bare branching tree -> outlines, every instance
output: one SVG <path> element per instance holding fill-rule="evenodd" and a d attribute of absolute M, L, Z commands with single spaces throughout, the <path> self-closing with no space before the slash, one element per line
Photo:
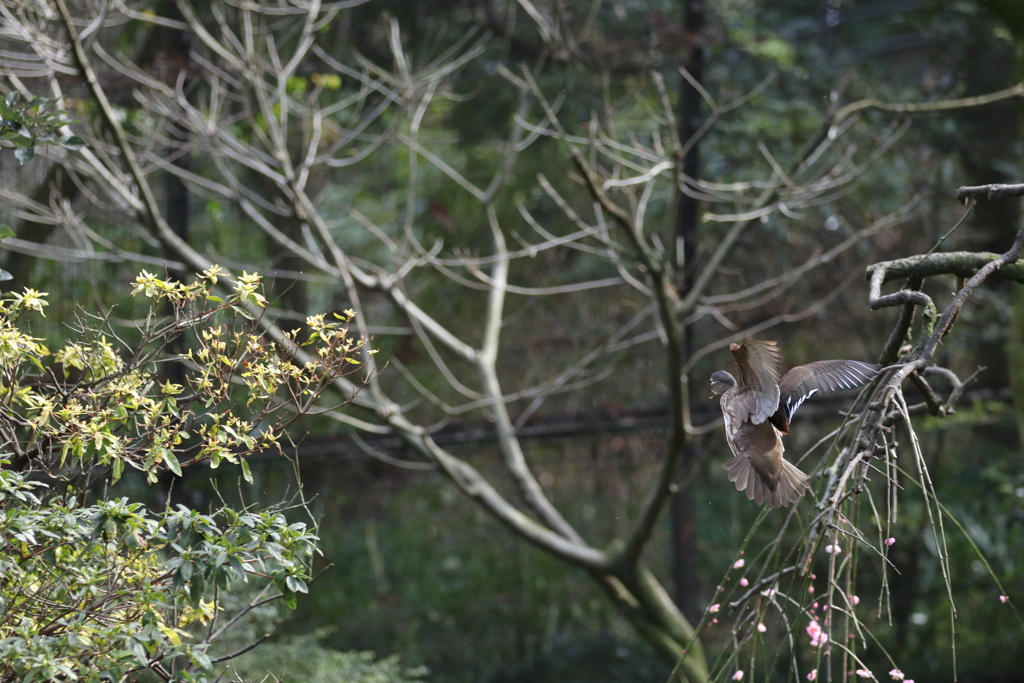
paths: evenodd
<path fill-rule="evenodd" d="M 124 2 L 6 2 L 2 10 L 6 89 L 47 92 L 78 118 L 73 131 L 87 142 L 81 152 L 42 148 L 53 170 L 36 189 L 1 190 L 17 233 L 10 248 L 33 257 L 163 264 L 170 270 L 203 272 L 214 263 L 273 276 L 283 292 L 260 323 L 279 344 L 289 344 L 312 299 L 357 312 L 370 380 L 362 391 L 341 376 L 333 387 L 348 406 L 325 413 L 355 432 L 398 435 L 421 459 L 405 465 L 439 467 L 456 487 L 518 536 L 588 574 L 636 629 L 694 683 L 710 678 L 698 633 L 644 562 L 644 552 L 673 493 L 694 478 L 678 466 L 686 441 L 721 424 L 692 424 L 688 380 L 699 360 L 733 342 L 818 313 L 860 275 L 812 277 L 837 263 L 864 265 L 852 255 L 866 240 L 907 220 L 916 201 L 869 219 L 812 253 L 739 274 L 729 267 L 739 247 L 767 241 L 758 231 L 776 221 L 811 221 L 849 192 L 906 131 L 912 114 L 975 106 L 1023 94 L 1021 86 L 987 97 L 918 106 L 867 101 L 842 106 L 837 93 L 802 150 L 781 153 L 772 139 L 757 140 L 748 179 L 714 181 L 690 177 L 681 163 L 690 147 L 753 103 L 771 80 L 721 102 L 705 90 L 706 124 L 689 140 L 678 139 L 671 98 L 659 73 L 626 94 L 606 93 L 606 111 L 580 119 L 540 65 L 493 63 L 485 71 L 510 98 L 506 140 L 469 153 L 437 130 L 447 108 L 464 96 L 457 78 L 484 56 L 490 37 L 470 31 L 426 59 L 409 55 L 399 22 L 384 18 L 382 39 L 391 59 L 377 61 L 337 43 L 325 28 L 356 3 L 303 0 L 277 5 L 177 0 L 175 16 L 161 16 Z M 737 610 L 735 652 L 757 635 L 767 609 L 778 607 L 792 642 L 804 597 L 782 586 L 811 582 L 806 568 L 819 545 L 872 548 L 884 558 L 897 488 L 914 480 L 941 522 L 910 424 L 919 407 L 907 405 L 899 387 L 908 378 L 923 388 L 939 377 L 952 389 L 945 400 L 926 390 L 932 413 L 951 410 L 964 382 L 929 363 L 963 300 L 993 270 L 1017 258 L 1012 252 L 1000 257 L 938 255 L 871 266 L 871 307 L 903 306 L 900 321 L 881 357 L 889 367 L 858 414 L 850 417 L 816 468 L 816 506 L 800 527 L 800 545 L 784 546 L 780 539 L 807 511 L 789 513 L 756 581 L 728 604 Z M 668 429 L 656 476 L 627 533 L 618 538 L 586 538 L 557 506 L 527 459 L 519 434 L 528 420 L 563 395 L 578 395 L 628 369 L 637 356 L 656 360 L 664 388 Z M 578 334 L 574 352 L 524 367 L 520 343 L 546 322 L 527 309 L 551 306 L 564 321 L 595 308 L 595 298 L 633 312 L 594 334 Z M 477 415 L 491 422 L 511 490 L 432 438 L 438 426 Z M 707 209 L 696 263 L 677 263 L 669 214 L 679 192 L 699 199 Z M 168 174 L 219 211 L 187 235 L 170 224 L 158 188 Z M 127 26 L 145 36 L 167 31 L 189 37 L 185 49 L 138 64 L 110 38 Z M 829 603 L 853 633 L 862 627 L 842 590 L 854 564 L 834 553 L 829 576 Z M 949 272 L 973 277 L 942 315 L 920 290 L 923 278 Z M 887 482 L 882 500 L 867 498 L 883 525 L 870 534 L 853 523 L 869 475 L 880 471 Z M 559 43 L 558 18 L 536 3 L 520 2 L 546 41 Z M 892 429 L 907 428 L 916 475 L 897 466 Z M 556 162 L 524 182 L 523 157 L 540 146 Z M 111 235 L 110 212 L 147 247 L 132 251 Z M 416 362 L 367 352 L 399 343 L 417 348 Z M 915 307 L 923 306 L 925 324 L 911 352 L 904 349 Z M 894 117 L 870 132 L 857 136 L 867 110 Z M 687 325 L 699 322 L 705 330 L 693 355 L 685 356 Z M 907 288 L 883 297 L 883 283 L 909 277 Z M 681 269 L 693 269 L 692 288 L 677 291 Z M 843 658 L 857 658 L 852 643 L 834 636 Z M 230 245 L 230 240 L 266 246 L 261 252 Z M 459 203 L 461 222 L 454 220 L 445 202 Z M 797 309 L 776 305 L 781 298 L 802 302 Z M 363 171 L 368 167 L 384 169 L 376 181 Z M 846 221 L 832 212 L 830 230 Z"/>

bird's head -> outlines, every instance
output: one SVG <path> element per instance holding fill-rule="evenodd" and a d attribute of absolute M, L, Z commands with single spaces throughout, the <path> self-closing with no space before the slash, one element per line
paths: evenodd
<path fill-rule="evenodd" d="M 711 392 L 710 398 L 723 393 L 735 387 L 737 383 L 734 377 L 729 373 L 725 371 L 717 371 L 711 375 L 710 380 L 711 388 Z"/>

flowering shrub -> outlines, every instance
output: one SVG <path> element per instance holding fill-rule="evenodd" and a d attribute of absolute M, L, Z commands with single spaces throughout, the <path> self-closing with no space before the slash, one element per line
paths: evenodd
<path fill-rule="evenodd" d="M 215 289 L 226 274 L 213 267 L 189 285 L 141 273 L 134 292 L 152 299 L 151 313 L 139 326 L 140 343 L 128 345 L 101 318 L 91 317 L 74 340 L 52 351 L 28 332 L 33 316 L 45 313 L 46 294 L 29 290 L 0 299 L 0 430 L 4 443 L 0 474 L 0 679 L 28 682 L 57 680 L 102 681 L 133 679 L 147 669 L 163 680 L 206 681 L 213 665 L 233 655 L 216 656 L 210 648 L 235 620 L 264 601 L 280 598 L 293 608 L 298 594 L 307 592 L 317 539 L 314 528 L 287 520 L 283 508 L 235 510 L 225 506 L 206 515 L 182 506 L 156 513 L 126 498 L 90 501 L 88 482 L 109 476 L 114 482 L 130 467 L 152 481 L 165 471 L 179 476 L 187 466 L 233 464 L 251 481 L 246 456 L 275 447 L 285 428 L 312 408 L 316 399 L 333 383 L 360 367 L 355 355 L 364 343 L 347 335 L 351 311 L 327 323 L 323 315 L 310 318 L 305 340 L 295 331 L 277 344 L 260 335 L 256 316 L 264 303 L 258 276 L 242 274 L 224 295 Z M 222 595 L 243 584 L 258 597 L 233 615 L 223 615 Z M 181 334 L 189 334 L 195 348 L 179 356 L 167 356 L 166 343 Z M 182 385 L 161 378 L 159 371 L 168 362 L 181 362 L 185 371 Z M 294 360 L 303 345 L 309 361 Z"/>

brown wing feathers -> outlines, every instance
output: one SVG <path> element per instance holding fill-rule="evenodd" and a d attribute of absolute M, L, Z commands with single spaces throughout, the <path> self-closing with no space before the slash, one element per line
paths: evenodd
<path fill-rule="evenodd" d="M 782 363 L 782 356 L 776 342 L 753 340 L 740 345 L 734 343 L 729 346 L 740 372 L 739 387 L 740 391 L 736 402 L 737 416 L 742 422 L 748 420 L 754 424 L 760 424 L 771 417 L 777 410 L 780 397 L 779 379 L 781 375 Z"/>

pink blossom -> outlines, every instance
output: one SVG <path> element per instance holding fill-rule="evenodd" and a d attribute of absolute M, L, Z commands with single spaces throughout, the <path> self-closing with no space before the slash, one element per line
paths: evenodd
<path fill-rule="evenodd" d="M 806 631 L 811 640 L 810 645 L 813 647 L 817 647 L 824 644 L 828 641 L 828 635 L 822 631 L 821 627 L 817 621 L 812 619 L 811 622 L 806 629 Z"/>
<path fill-rule="evenodd" d="M 733 569 L 738 569 L 743 567 L 745 563 L 744 559 L 741 558 L 737 560 L 736 561 L 732 566 Z M 743 672 L 739 672 L 737 673 L 741 673 Z M 738 680 L 740 679 L 735 679 Z"/>
<path fill-rule="evenodd" d="M 851 604 L 855 606 L 859 604 L 860 600 L 858 596 L 854 595 L 850 597 L 850 600 Z"/>
<path fill-rule="evenodd" d="M 739 670 L 735 672 L 731 678 L 735 681 L 740 681 L 742 680 L 744 675 L 744 671 L 740 670 Z"/>
<path fill-rule="evenodd" d="M 717 613 L 720 609 L 720 605 L 719 603 L 715 603 L 708 608 L 709 613 Z"/>
<path fill-rule="evenodd" d="M 758 623 L 757 628 L 758 632 L 763 633 L 767 631 L 766 626 L 762 623 Z"/>
<path fill-rule="evenodd" d="M 718 620 L 717 618 L 713 618 L 711 621 L 712 626 L 713 625 L 718 624 Z"/>
<path fill-rule="evenodd" d="M 904 680 L 904 674 L 897 668 L 895 668 L 889 672 L 890 677 L 894 680 L 900 681 Z"/>
<path fill-rule="evenodd" d="M 1009 600 L 1008 596 L 1004 595 L 1000 595 L 999 598 L 1001 603 L 1005 603 Z"/>
<path fill-rule="evenodd" d="M 817 677 L 817 669 L 813 669 L 808 673 L 806 677 L 808 681 L 815 681 Z"/>
<path fill-rule="evenodd" d="M 884 542 L 886 546 L 892 546 L 896 541 L 897 540 L 893 537 L 888 537 Z"/>
<path fill-rule="evenodd" d="M 742 577 L 739 582 L 741 586 L 745 587 L 749 585 L 749 581 L 744 577 Z"/>
<path fill-rule="evenodd" d="M 825 552 L 829 554 L 839 554 L 843 551 L 839 545 L 830 545 L 825 546 Z"/>
<path fill-rule="evenodd" d="M 812 612 L 815 608 L 816 610 L 819 606 L 819 604 L 818 602 L 814 602 L 812 606 Z"/>
<path fill-rule="evenodd" d="M 808 592 L 809 594 L 813 594 L 814 592 L 814 588 L 813 586 L 809 586 L 808 588 Z"/>
<path fill-rule="evenodd" d="M 869 670 L 863 669 L 859 669 L 855 672 L 857 676 L 864 678 L 873 678 L 872 674 Z"/>

